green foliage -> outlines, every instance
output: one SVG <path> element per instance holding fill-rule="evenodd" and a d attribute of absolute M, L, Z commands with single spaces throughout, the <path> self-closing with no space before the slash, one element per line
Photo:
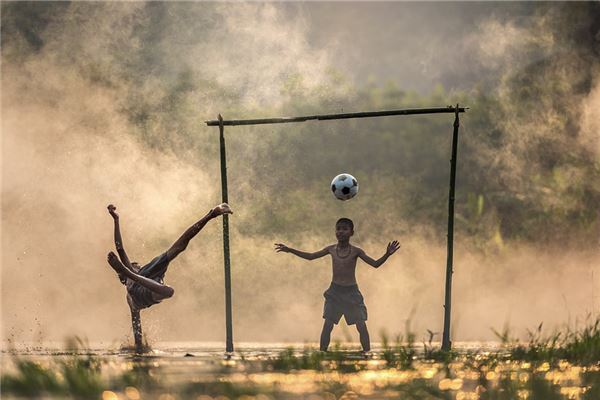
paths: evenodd
<path fill-rule="evenodd" d="M 300 353 L 291 347 L 286 349 L 279 353 L 277 357 L 267 361 L 267 368 L 274 371 L 284 371 L 305 370 L 322 371 L 335 369 L 340 372 L 351 373 L 364 369 L 365 365 L 362 361 L 366 360 L 366 356 L 361 352 L 342 347 L 338 342 L 333 347 L 333 349 L 326 352 L 316 351 L 310 348 L 304 348 Z"/>
<path fill-rule="evenodd" d="M 386 361 L 388 367 L 403 369 L 412 369 L 413 361 L 416 357 L 416 350 L 414 342 L 415 334 L 408 332 L 406 339 L 406 344 L 404 344 L 404 338 L 400 335 L 396 336 L 394 343 L 390 344 L 386 334 L 382 332 L 382 359 Z"/>
<path fill-rule="evenodd" d="M 218 177 L 218 154 L 216 128 L 205 127 L 203 121 L 222 111 L 226 118 L 249 118 L 436 106 L 460 103 L 471 108 L 461 116 L 456 201 L 456 234 L 485 251 L 501 251 L 508 241 L 521 241 L 537 243 L 557 242 L 583 246 L 596 239 L 599 224 L 596 205 L 600 202 L 600 161 L 580 128 L 581 104 L 592 89 L 594 49 L 593 25 L 600 9 L 592 3 L 540 5 L 538 9 L 554 42 L 551 52 L 544 40 L 535 40 L 535 23 L 526 47 L 534 60 L 494 74 L 498 81 L 480 82 L 464 92 L 449 91 L 440 84 L 428 93 L 409 92 L 393 81 L 380 85 L 370 82 L 356 85 L 333 66 L 318 86 L 308 84 L 312 77 L 293 72 L 280 83 L 277 101 L 247 101 L 254 94 L 246 82 L 224 84 L 207 75 L 201 60 L 192 63 L 184 50 L 216 30 L 222 18 L 212 4 L 152 3 L 141 4 L 133 20 L 126 12 L 123 20 L 112 21 L 119 32 L 127 25 L 129 34 L 103 44 L 110 51 L 96 55 L 62 43 L 53 43 L 57 60 L 63 60 L 94 87 L 121 88 L 118 104 L 121 114 L 129 123 L 127 132 L 150 148 L 179 155 L 179 159 Z M 248 211 L 235 218 L 245 234 L 268 235 L 285 233 L 312 235 L 330 228 L 327 222 L 305 217 L 316 209 L 332 213 L 342 212 L 341 207 L 332 206 L 327 188 L 332 177 L 343 171 L 355 174 L 361 185 L 360 199 L 370 207 L 348 208 L 358 221 L 368 221 L 371 232 L 380 232 L 400 224 L 406 227 L 406 234 L 428 232 L 441 241 L 445 239 L 452 115 L 391 117 L 309 123 L 227 128 L 230 199 Z M 2 35 L 3 53 L 11 63 L 23 63 L 44 49 L 53 38 L 46 26 L 61 26 L 62 18 L 80 18 L 91 10 L 102 15 L 103 4 L 7 2 L 2 4 Z M 180 32 L 174 36 L 174 28 L 182 26 L 198 27 Z M 581 29 L 572 29 L 575 20 Z"/>
<path fill-rule="evenodd" d="M 92 356 L 82 357 L 75 355 L 65 360 L 58 361 L 55 369 L 51 366 L 45 367 L 33 361 L 15 359 L 17 374 L 2 375 L 2 386 L 3 392 L 24 396 L 35 397 L 46 394 L 57 395 L 69 395 L 75 398 L 85 399 L 98 397 L 102 390 L 102 384 L 100 374 L 100 361 Z"/>
<path fill-rule="evenodd" d="M 580 365 L 595 365 L 600 359 L 600 318 L 578 330 L 573 330 L 569 328 L 564 332 L 555 332 L 549 335 L 544 335 L 542 331 L 543 324 L 539 325 L 536 330 L 528 331 L 529 343 L 521 344 L 517 339 L 511 338 L 509 329 L 505 328 L 501 333 L 493 330 L 510 354 L 510 359 L 529 361 L 538 364 L 543 362 L 558 363 L 561 359 Z"/>
<path fill-rule="evenodd" d="M 597 363 L 600 358 L 600 321 L 598 318 L 593 325 L 587 325 L 582 330 L 568 333 L 564 345 L 564 358 L 572 362 L 576 362 L 586 365 Z"/>
<path fill-rule="evenodd" d="M 17 373 L 13 375 L 3 375 L 1 382 L 2 389 L 4 393 L 10 393 L 21 396 L 27 396 L 32 397 L 42 393 L 57 394 L 62 393 L 62 388 L 57 376 L 52 370 L 48 369 L 33 361 L 16 359 L 15 362 Z"/>
<path fill-rule="evenodd" d="M 25 359 L 15 359 L 16 374 L 3 374 L 2 387 L 3 395 L 30 398 L 99 398 L 103 390 L 110 390 L 121 396 L 126 393 L 139 393 L 142 398 L 154 398 L 165 392 L 179 398 L 188 398 L 206 395 L 214 397 L 225 396 L 232 399 L 263 395 L 274 399 L 291 397 L 282 384 L 292 384 L 294 392 L 306 384 L 306 395 L 331 393 L 337 398 L 354 396 L 355 384 L 371 386 L 371 396 L 381 398 L 434 399 L 444 400 L 455 399 L 459 390 L 478 393 L 478 398 L 485 400 L 508 400 L 526 396 L 531 399 L 564 399 L 563 388 L 579 390 L 581 399 L 597 399 L 600 382 L 596 355 L 589 349 L 594 347 L 598 337 L 598 324 L 593 323 L 577 332 L 554 336 L 554 343 L 543 336 L 541 326 L 531 332 L 529 345 L 503 349 L 495 353 L 465 352 L 441 352 L 428 345 L 423 352 L 417 350 L 409 334 L 406 342 L 398 335 L 392 345 L 384 335 L 383 348 L 367 358 L 352 350 L 338 345 L 330 352 L 319 352 L 306 347 L 299 350 L 289 347 L 272 359 L 266 358 L 242 357 L 223 370 L 207 368 L 206 360 L 201 361 L 200 374 L 195 372 L 182 381 L 182 360 L 136 357 L 126 362 L 134 366 L 111 377 L 103 375 L 101 369 L 114 361 L 105 362 L 102 358 L 77 350 L 65 358 L 56 360 L 47 365 Z M 514 341 L 506 328 L 500 335 L 507 345 Z M 170 365 L 170 372 L 161 365 Z M 590 368 L 581 368 L 587 362 Z M 566 361 L 571 356 L 572 364 Z M 171 381 L 172 374 L 177 378 Z"/>
<path fill-rule="evenodd" d="M 101 369 L 101 363 L 99 359 L 85 350 L 85 341 L 77 337 L 67 339 L 66 346 L 70 353 L 66 358 L 58 360 L 55 365 L 44 366 L 37 362 L 15 358 L 16 374 L 2 375 L 2 388 L 5 393 L 34 397 L 45 394 L 63 395 L 67 394 L 75 398 L 85 399 L 98 397 L 102 390 Z"/>
<path fill-rule="evenodd" d="M 64 392 L 76 398 L 88 399 L 99 396 L 102 390 L 102 384 L 100 374 L 100 369 L 101 365 L 98 359 L 90 355 L 82 358 L 75 356 L 68 360 L 60 363 L 60 367 L 64 381 L 63 384 Z"/>
<path fill-rule="evenodd" d="M 279 353 L 279 355 L 271 363 L 273 370 L 278 371 L 305 370 L 313 370 L 320 371 L 324 369 L 323 364 L 326 359 L 325 352 L 319 352 L 306 348 L 298 355 L 294 348 L 290 347 Z"/>

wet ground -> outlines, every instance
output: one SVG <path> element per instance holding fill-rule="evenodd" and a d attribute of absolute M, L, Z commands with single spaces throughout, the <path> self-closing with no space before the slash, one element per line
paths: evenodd
<path fill-rule="evenodd" d="M 152 351 L 140 357 L 121 349 L 108 350 L 97 346 L 83 346 L 76 352 L 49 347 L 24 347 L 2 352 L 2 397 L 49 398 L 97 398 L 105 400 L 124 399 L 130 400 L 145 399 L 173 400 L 177 399 L 218 400 L 233 399 L 256 400 L 279 399 L 396 399 L 600 399 L 600 369 L 598 365 L 578 366 L 564 362 L 537 362 L 513 361 L 493 343 L 464 343 L 454 345 L 458 353 L 452 360 L 440 358 L 440 353 L 426 354 L 422 346 L 412 349 L 403 346 L 391 347 L 376 346 L 366 357 L 357 351 L 356 345 L 339 346 L 336 352 L 325 354 L 314 351 L 315 345 L 286 343 L 238 344 L 234 353 L 225 354 L 222 344 L 194 343 L 155 344 Z"/>

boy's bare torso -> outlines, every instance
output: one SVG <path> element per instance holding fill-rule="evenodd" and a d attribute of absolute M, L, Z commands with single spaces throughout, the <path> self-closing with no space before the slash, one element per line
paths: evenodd
<path fill-rule="evenodd" d="M 326 247 L 326 248 L 332 258 L 332 269 L 333 275 L 332 282 L 339 285 L 348 286 L 357 284 L 355 275 L 357 260 L 361 251 L 362 250 L 349 244 L 348 247 L 342 247 L 337 244 Z"/>

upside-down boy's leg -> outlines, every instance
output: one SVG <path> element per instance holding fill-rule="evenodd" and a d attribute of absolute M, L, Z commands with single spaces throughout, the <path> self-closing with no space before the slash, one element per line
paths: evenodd
<path fill-rule="evenodd" d="M 112 251 L 108 253 L 107 260 L 109 264 L 117 273 L 127 277 L 128 278 L 135 281 L 146 288 L 155 293 L 161 298 L 168 298 L 173 296 L 174 290 L 172 287 L 165 285 L 135 273 L 124 266 L 115 254 Z"/>
<path fill-rule="evenodd" d="M 191 239 L 195 237 L 210 220 L 224 214 L 232 214 L 233 212 L 227 203 L 222 203 L 212 209 L 203 217 L 185 231 L 167 251 L 167 255 L 170 262 L 186 249 Z"/>

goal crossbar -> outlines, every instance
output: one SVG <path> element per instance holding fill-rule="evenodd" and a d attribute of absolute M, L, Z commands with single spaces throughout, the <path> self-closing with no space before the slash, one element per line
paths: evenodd
<path fill-rule="evenodd" d="M 221 120 L 222 122 L 218 120 L 211 120 L 205 121 L 208 126 L 217 126 L 221 125 L 226 126 L 252 125 L 303 122 L 313 120 L 333 120 L 340 119 L 363 118 L 400 115 L 414 115 L 425 114 L 448 113 L 455 113 L 457 108 L 453 106 L 446 107 L 405 109 L 349 113 L 323 114 L 306 116 L 256 119 Z M 469 107 L 458 107 L 458 112 L 462 113 L 466 111 Z"/>

